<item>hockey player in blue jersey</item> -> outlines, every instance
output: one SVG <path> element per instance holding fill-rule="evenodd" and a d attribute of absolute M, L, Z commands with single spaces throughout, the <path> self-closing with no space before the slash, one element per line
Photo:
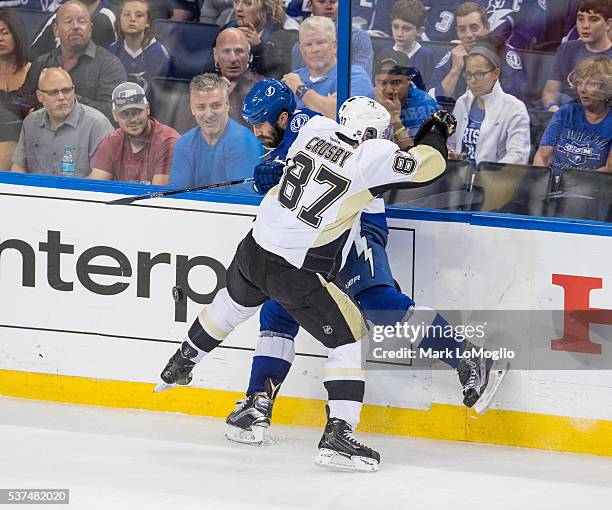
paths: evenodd
<path fill-rule="evenodd" d="M 294 340 L 300 327 L 293 317 L 275 300 L 267 300 L 260 312 L 260 335 L 253 360 L 250 380 L 245 399 L 238 402 L 236 408 L 227 418 L 228 427 L 226 435 L 231 440 L 249 443 L 261 443 L 269 428 L 273 403 L 279 388 L 289 371 L 295 355 Z M 385 250 L 388 232 L 383 199 L 379 198 L 361 215 L 361 230 L 336 281 L 339 285 L 359 307 L 372 324 L 385 325 L 407 320 L 414 310 L 414 301 L 396 288 Z M 254 173 L 257 191 L 262 194 L 277 185 L 283 173 L 287 151 L 295 139 L 301 126 L 317 113 L 307 110 L 295 110 L 295 101 L 290 89 L 283 83 L 275 80 L 265 80 L 255 85 L 245 98 L 243 115 L 261 142 L 269 148 L 275 147 L 266 160 L 257 166 Z M 447 357 L 444 361 L 458 371 L 463 390 L 465 406 L 472 407 L 478 400 L 482 412 L 493 396 L 484 393 L 488 382 L 491 363 Z M 425 337 L 418 346 L 441 352 L 448 348 L 452 351 L 463 346 L 452 338 Z M 432 310 L 420 310 L 420 316 L 443 328 L 449 324 L 441 315 Z M 497 382 L 500 374 L 494 374 L 496 381 L 489 386 L 489 394 Z"/>

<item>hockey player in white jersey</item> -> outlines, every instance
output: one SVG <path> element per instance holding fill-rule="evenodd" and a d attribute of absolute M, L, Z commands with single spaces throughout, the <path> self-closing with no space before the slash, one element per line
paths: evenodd
<path fill-rule="evenodd" d="M 367 335 L 360 312 L 348 297 L 331 282 L 343 264 L 357 231 L 361 212 L 379 194 L 389 189 L 424 185 L 442 175 L 446 165 L 446 140 L 455 127 L 454 117 L 441 111 L 425 123 L 415 138 L 416 146 L 405 153 L 387 138 L 390 128 L 390 116 L 383 106 L 368 97 L 352 97 L 340 107 L 340 124 L 323 117 L 315 117 L 303 126 L 288 153 L 288 163 L 279 185 L 271 189 L 262 201 L 253 229 L 241 242 L 227 272 L 227 285 L 196 318 L 179 350 L 171 358 L 163 373 L 165 382 L 173 383 L 189 374 L 194 365 L 215 348 L 239 324 L 253 315 L 268 298 L 275 299 L 312 335 L 330 349 L 324 373 L 324 384 L 328 394 L 328 420 L 319 445 L 319 454 L 315 461 L 319 466 L 353 470 L 377 471 L 380 455 L 354 438 L 353 431 L 358 424 L 365 388 L 365 379 L 361 364 L 360 341 Z"/>

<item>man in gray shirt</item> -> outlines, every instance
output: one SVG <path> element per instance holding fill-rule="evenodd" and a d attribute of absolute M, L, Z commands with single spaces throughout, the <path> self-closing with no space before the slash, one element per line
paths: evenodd
<path fill-rule="evenodd" d="M 54 35 L 59 38 L 60 45 L 52 51 L 41 56 L 34 60 L 16 101 L 28 109 L 37 106 L 36 89 L 41 71 L 46 68 L 61 67 L 69 73 L 76 88 L 76 94 L 79 102 L 97 109 L 111 119 L 111 93 L 117 85 L 126 81 L 126 71 L 119 59 L 104 48 L 95 45 L 92 40 L 92 26 L 90 14 L 86 6 L 79 1 L 69 0 L 59 7 L 53 26 Z"/>
<path fill-rule="evenodd" d="M 113 131 L 112 125 L 103 114 L 93 108 L 79 103 L 75 97 L 74 87 L 70 75 L 62 68 L 48 68 L 41 72 L 36 96 L 44 108 L 31 113 L 25 118 L 17 146 L 13 155 L 13 163 L 11 171 L 59 175 L 61 162 L 65 147 L 70 146 L 75 165 L 75 177 L 86 177 L 90 172 L 97 149 L 104 137 Z"/>

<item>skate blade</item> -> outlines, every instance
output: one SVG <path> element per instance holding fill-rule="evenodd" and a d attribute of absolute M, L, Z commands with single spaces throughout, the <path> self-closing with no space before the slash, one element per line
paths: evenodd
<path fill-rule="evenodd" d="M 509 368 L 510 363 L 506 361 L 499 362 L 495 362 L 492 367 L 489 377 L 489 383 L 476 403 L 474 404 L 473 409 L 479 414 L 484 414 L 488 409 L 494 397 L 505 377 Z"/>
<path fill-rule="evenodd" d="M 270 436 L 269 427 L 255 426 L 249 431 L 228 424 L 226 428 L 225 437 L 231 441 L 246 444 L 257 445 L 261 445 L 265 442 L 270 441 Z"/>
<path fill-rule="evenodd" d="M 163 382 L 161 383 L 160 383 L 154 388 L 153 393 L 158 393 L 175 388 L 178 384 L 170 384 Z"/>
<path fill-rule="evenodd" d="M 368 457 L 354 456 L 348 457 L 340 454 L 332 450 L 326 449 L 321 449 L 314 462 L 318 466 L 325 469 L 348 472 L 378 472 L 378 462 L 374 459 Z"/>

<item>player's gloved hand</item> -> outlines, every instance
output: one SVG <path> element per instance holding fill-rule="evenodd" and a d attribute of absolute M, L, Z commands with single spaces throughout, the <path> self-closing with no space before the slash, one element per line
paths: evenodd
<path fill-rule="evenodd" d="M 431 115 L 423 124 L 419 129 L 414 138 L 414 144 L 417 145 L 420 141 L 423 138 L 434 129 L 438 131 L 445 141 L 455 132 L 457 123 L 455 118 L 451 113 L 441 110 Z"/>
<path fill-rule="evenodd" d="M 284 164 L 282 162 L 267 160 L 260 163 L 255 167 L 254 174 L 255 183 L 254 186 L 256 191 L 261 194 L 265 194 L 272 188 L 277 185 L 283 173 Z"/>

